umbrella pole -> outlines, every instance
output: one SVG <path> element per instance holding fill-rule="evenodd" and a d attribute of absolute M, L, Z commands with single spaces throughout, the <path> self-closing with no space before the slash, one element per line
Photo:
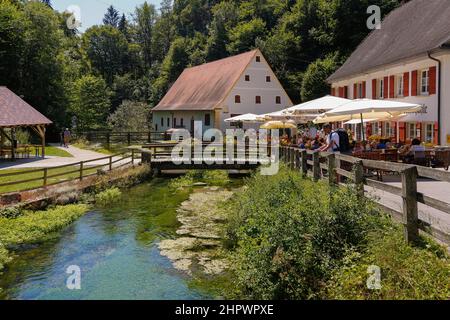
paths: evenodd
<path fill-rule="evenodd" d="M 364 126 L 363 115 L 362 112 L 360 115 L 361 119 L 361 124 L 362 142 L 365 142 L 365 133 Z"/>

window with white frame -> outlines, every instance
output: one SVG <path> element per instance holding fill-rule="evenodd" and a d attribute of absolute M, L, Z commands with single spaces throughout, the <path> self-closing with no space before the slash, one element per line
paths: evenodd
<path fill-rule="evenodd" d="M 416 138 L 417 134 L 417 130 L 416 123 L 408 123 L 407 126 L 407 137 L 408 139 L 412 139 Z"/>
<path fill-rule="evenodd" d="M 424 95 L 428 95 L 429 93 L 429 71 L 428 69 L 426 70 L 422 70 L 421 73 L 421 79 L 420 84 L 421 94 Z"/>
<path fill-rule="evenodd" d="M 404 79 L 402 75 L 401 75 L 397 77 L 397 95 L 398 97 L 402 97 L 404 94 Z"/>
<path fill-rule="evenodd" d="M 427 123 L 425 126 L 425 142 L 427 142 L 429 143 L 434 141 L 434 124 L 432 123 Z"/>
<path fill-rule="evenodd" d="M 358 96 L 356 97 L 360 98 L 363 98 L 363 85 L 362 83 L 358 83 L 357 86 L 357 90 Z"/>
<path fill-rule="evenodd" d="M 384 79 L 380 79 L 379 82 L 379 88 L 378 90 L 379 94 L 379 98 L 382 99 L 384 98 Z"/>
<path fill-rule="evenodd" d="M 380 129 L 379 126 L 379 122 L 373 122 L 372 125 L 372 135 L 378 136 L 380 134 L 379 129 Z"/>

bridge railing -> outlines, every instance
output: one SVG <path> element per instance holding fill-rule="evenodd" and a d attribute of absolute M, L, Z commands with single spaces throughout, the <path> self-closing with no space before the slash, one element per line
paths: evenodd
<path fill-rule="evenodd" d="M 419 218 L 418 207 L 419 203 L 440 211 L 446 214 L 450 214 L 450 204 L 446 202 L 424 194 L 417 189 L 417 181 L 419 177 L 445 182 L 450 182 L 450 172 L 443 171 L 426 167 L 391 162 L 360 159 L 348 155 L 306 150 L 293 147 L 280 147 L 280 159 L 293 169 L 301 171 L 304 176 L 308 176 L 317 181 L 325 178 L 331 186 L 339 185 L 344 181 L 354 183 L 361 196 L 365 194 L 365 185 L 402 198 L 402 211 L 377 203 L 380 207 L 394 218 L 404 225 L 404 234 L 406 241 L 413 243 L 419 240 L 419 233 L 425 233 L 450 246 L 450 235 L 448 231 L 433 225 Z M 398 187 L 372 178 L 367 173 L 376 173 L 377 177 L 385 173 L 400 175 L 402 187 Z"/>
<path fill-rule="evenodd" d="M 116 131 L 87 131 L 76 133 L 74 136 L 75 139 L 79 139 L 83 138 L 90 142 L 101 143 L 109 146 L 112 144 L 125 144 L 129 146 L 133 144 L 151 143 L 157 141 L 161 141 L 167 139 L 167 135 L 161 132 L 145 131 L 141 131 L 137 132 L 129 131 L 120 132 Z"/>

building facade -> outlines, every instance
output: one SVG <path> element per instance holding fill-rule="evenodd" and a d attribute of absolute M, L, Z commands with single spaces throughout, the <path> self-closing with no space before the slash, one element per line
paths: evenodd
<path fill-rule="evenodd" d="M 184 128 L 192 132 L 194 128 L 194 122 L 201 120 L 203 131 L 214 128 L 224 131 L 230 128 L 230 124 L 225 122 L 225 119 L 248 113 L 263 114 L 278 111 L 293 106 L 292 102 L 262 54 L 258 49 L 238 55 L 195 67 L 186 69 L 180 76 L 161 101 L 152 111 L 153 117 L 153 130 L 161 132 L 174 128 Z"/>
<path fill-rule="evenodd" d="M 418 138 L 422 141 L 435 144 L 450 145 L 450 52 L 449 48 L 450 32 L 450 7 L 445 0 L 428 1 L 424 0 L 413 0 L 387 16 L 380 29 L 372 32 L 339 70 L 328 79 L 331 86 L 331 95 L 352 99 L 362 98 L 383 99 L 420 104 L 424 106 L 422 112 L 408 115 L 396 121 L 380 121 L 368 123 L 365 128 L 367 136 L 375 135 L 385 137 L 399 142 L 403 142 Z M 359 125 L 355 125 L 354 132 L 359 134 Z"/>

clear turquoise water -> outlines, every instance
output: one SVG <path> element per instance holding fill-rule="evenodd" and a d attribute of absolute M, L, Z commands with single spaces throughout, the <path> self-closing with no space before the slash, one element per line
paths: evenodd
<path fill-rule="evenodd" d="M 167 182 L 159 179 L 150 183 L 135 187 L 126 192 L 121 201 L 110 208 L 98 208 L 86 214 L 51 240 L 19 251 L 16 258 L 0 278 L 0 288 L 4 289 L 0 294 L 0 298 L 7 299 L 167 299 L 202 299 L 210 297 L 188 286 L 189 278 L 174 269 L 168 259 L 160 255 L 156 244 L 162 239 L 175 237 L 175 231 L 178 226 L 175 209 L 183 201 L 188 198 L 189 192 L 173 194 L 167 190 Z M 66 268 L 74 264 L 81 268 L 81 290 L 69 290 L 66 286 L 67 277 Z"/>

